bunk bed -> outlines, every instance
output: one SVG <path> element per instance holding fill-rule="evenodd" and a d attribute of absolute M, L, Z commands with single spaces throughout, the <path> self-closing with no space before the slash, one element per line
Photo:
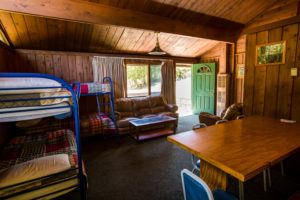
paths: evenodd
<path fill-rule="evenodd" d="M 116 122 L 114 112 L 114 103 L 113 88 L 112 81 L 110 77 L 104 77 L 102 82 L 80 83 L 80 96 L 96 96 L 97 108 L 98 113 L 94 113 L 89 115 L 87 120 L 89 123 L 89 131 L 93 134 L 102 133 L 104 139 L 109 136 L 119 136 Z M 99 97 L 103 97 L 103 101 L 101 104 L 99 101 Z M 73 90 L 77 91 L 77 85 L 75 85 Z M 101 107 L 103 108 L 103 112 L 101 111 Z M 108 97 L 108 99 L 105 98 Z"/>
<path fill-rule="evenodd" d="M 87 185 L 86 176 L 81 156 L 81 150 L 79 121 L 78 102 L 80 91 L 73 91 L 74 86 L 80 87 L 80 83 L 75 83 L 71 85 L 59 78 L 51 75 L 32 73 L 0 73 L 0 122 L 8 122 L 29 120 L 53 116 L 58 119 L 62 119 L 73 115 L 75 123 L 75 135 L 71 130 L 65 129 L 54 131 L 47 131 L 43 134 L 27 134 L 10 138 L 6 145 L 2 149 L 0 156 L 0 199 L 50 199 L 67 193 L 80 187 L 81 199 L 86 199 L 86 191 Z"/>

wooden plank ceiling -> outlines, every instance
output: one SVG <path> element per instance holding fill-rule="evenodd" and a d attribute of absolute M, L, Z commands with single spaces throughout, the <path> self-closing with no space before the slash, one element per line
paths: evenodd
<path fill-rule="evenodd" d="M 15 48 L 28 49 L 71 51 L 85 52 L 116 53 L 145 54 L 153 49 L 155 45 L 155 39 L 153 31 L 144 30 L 119 26 L 89 24 L 48 18 L 0 11 L 0 20 L 11 42 Z M 278 0 L 251 0 L 246 1 L 236 0 L 138 0 L 85 0 L 111 6 L 143 12 L 179 20 L 197 23 L 201 18 L 201 13 L 210 15 L 222 18 L 236 22 L 246 24 Z M 211 40 L 166 33 L 160 33 L 159 38 L 160 44 L 162 49 L 172 56 L 193 57 L 197 57 L 218 44 L 218 41 Z"/>
<path fill-rule="evenodd" d="M 84 0 L 86 1 L 95 2 L 112 6 L 144 12 L 166 17 L 176 19 L 187 21 L 196 21 L 202 20 L 198 18 L 200 12 L 201 13 L 230 20 L 236 22 L 240 23 L 245 24 L 268 8 L 279 0 L 211 0 Z"/>
<path fill-rule="evenodd" d="M 117 26 L 85 24 L 80 23 L 53 19 L 6 12 L 0 12 L 0 19 L 12 43 L 15 48 L 24 49 L 51 50 L 87 52 L 110 53 L 121 53 L 144 54 L 150 51 L 154 48 L 156 40 L 154 32 L 150 31 L 130 28 Z M 172 56 L 191 57 L 196 57 L 220 42 L 192 37 L 178 35 L 165 33 L 159 33 L 159 41 L 162 49 Z"/>

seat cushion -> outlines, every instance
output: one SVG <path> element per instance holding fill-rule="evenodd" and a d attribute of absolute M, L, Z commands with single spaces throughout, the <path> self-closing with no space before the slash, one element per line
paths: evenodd
<path fill-rule="evenodd" d="M 150 118 L 158 116 L 154 114 L 147 114 L 139 116 L 141 118 Z"/>
<path fill-rule="evenodd" d="M 212 191 L 212 192 L 214 199 L 215 200 L 238 200 L 236 197 L 222 190 L 216 190 Z"/>
<path fill-rule="evenodd" d="M 129 127 L 129 121 L 136 120 L 140 119 L 139 118 L 131 117 L 126 117 L 128 118 L 124 118 L 120 120 L 119 120 L 116 122 L 119 129 L 120 128 Z"/>

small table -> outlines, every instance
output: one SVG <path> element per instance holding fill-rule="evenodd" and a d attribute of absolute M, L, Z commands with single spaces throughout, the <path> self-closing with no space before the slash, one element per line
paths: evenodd
<path fill-rule="evenodd" d="M 141 119 L 135 120 L 130 121 L 130 132 L 131 136 L 139 142 L 140 140 L 144 140 L 156 137 L 158 137 L 166 135 L 174 134 L 176 133 L 177 123 L 177 119 L 172 117 L 164 116 L 157 116 L 159 117 L 154 117 Z M 146 130 L 154 125 L 159 126 L 163 127 L 159 129 L 155 129 L 146 131 Z M 171 129 L 167 126 L 171 125 L 173 129 Z"/>

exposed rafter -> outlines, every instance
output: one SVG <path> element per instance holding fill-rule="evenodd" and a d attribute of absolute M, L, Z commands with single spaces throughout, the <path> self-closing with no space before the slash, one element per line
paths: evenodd
<path fill-rule="evenodd" d="M 15 12 L 61 19 L 96 24 L 100 24 L 117 25 L 141 29 L 151 30 L 203 38 L 228 42 L 234 42 L 239 35 L 244 25 L 224 19 L 203 14 L 203 20 L 200 19 L 198 23 L 193 23 L 185 22 L 164 17 L 135 11 L 126 9 L 118 8 L 97 3 L 88 2 L 79 0 L 73 1 L 75 0 L 1 0 L 0 9 L 11 12 Z"/>

